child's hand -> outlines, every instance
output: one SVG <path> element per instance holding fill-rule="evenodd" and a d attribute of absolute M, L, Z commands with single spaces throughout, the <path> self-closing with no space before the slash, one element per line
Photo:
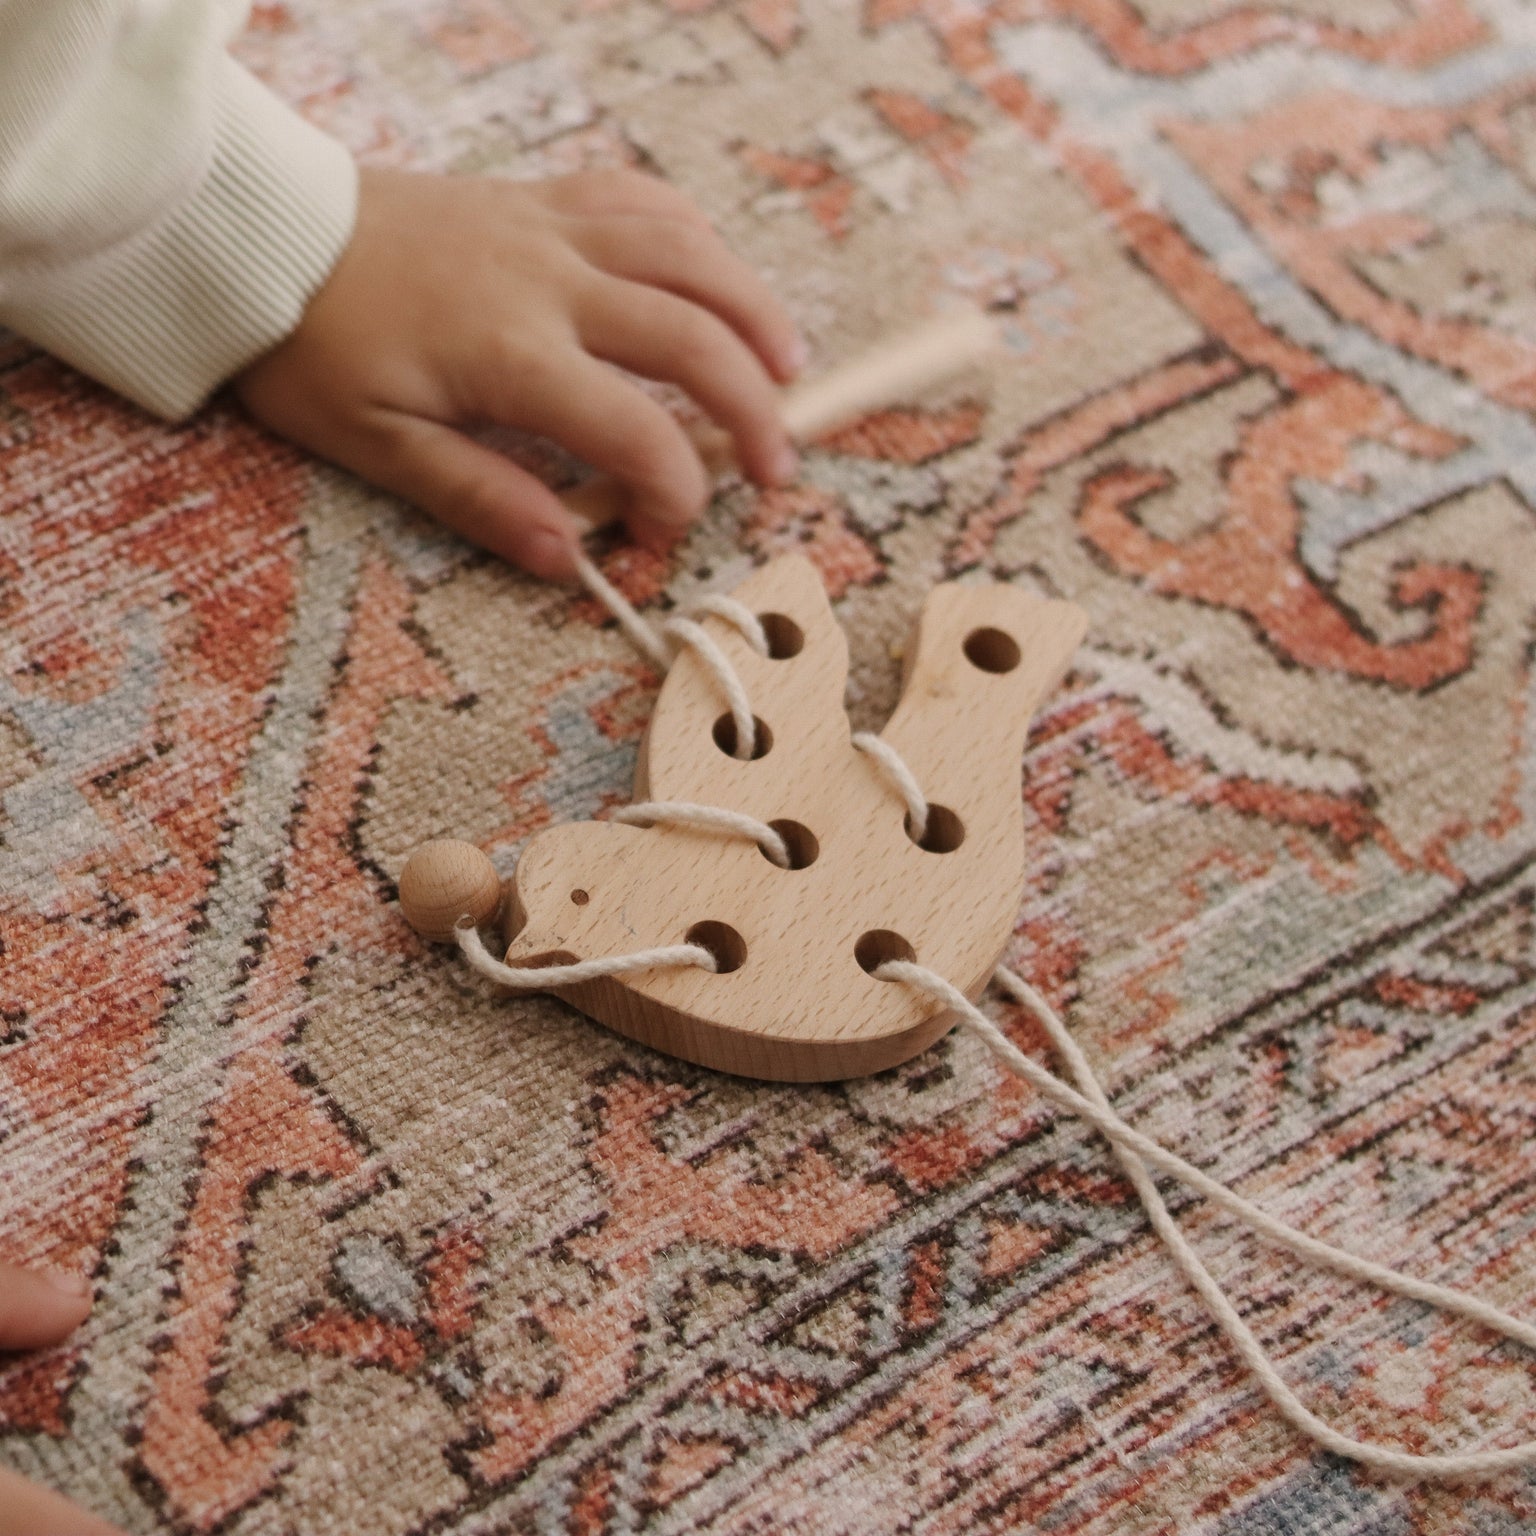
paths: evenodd
<path fill-rule="evenodd" d="M 492 422 L 545 436 L 630 488 L 630 530 L 649 544 L 669 542 L 704 506 L 709 481 L 695 448 L 672 415 L 611 365 L 679 385 L 731 436 L 742 469 L 760 483 L 780 483 L 794 473 L 794 454 L 778 418 L 774 381 L 786 382 L 799 368 L 800 346 L 794 326 L 763 281 L 735 257 L 686 197 L 658 181 L 632 172 L 592 172 L 537 184 L 364 170 L 354 240 L 293 334 L 235 381 L 244 404 L 267 426 L 417 504 L 460 533 L 541 577 L 568 579 L 580 524 L 541 482 L 458 430 Z"/>
<path fill-rule="evenodd" d="M 0 1350 L 30 1349 L 60 1341 L 83 1320 L 90 1307 L 90 1286 L 0 1263 Z M 117 1530 L 57 1494 L 0 1467 L 0 1536 L 121 1536 Z"/>

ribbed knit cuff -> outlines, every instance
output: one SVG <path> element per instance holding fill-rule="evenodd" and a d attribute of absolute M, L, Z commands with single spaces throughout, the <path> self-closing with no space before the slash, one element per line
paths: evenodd
<path fill-rule="evenodd" d="M 0 321 L 160 416 L 178 420 L 194 411 L 217 386 L 288 336 L 344 250 L 356 220 L 357 172 L 348 150 L 300 117 L 230 58 L 221 55 L 215 101 L 215 142 L 206 174 L 188 197 L 153 225 L 111 248 L 65 264 L 12 275 L 0 306 Z"/>

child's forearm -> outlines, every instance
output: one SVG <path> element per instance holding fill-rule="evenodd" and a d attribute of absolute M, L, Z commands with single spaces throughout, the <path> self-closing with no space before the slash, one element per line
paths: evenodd
<path fill-rule="evenodd" d="M 345 149 L 306 123 L 227 56 L 226 36 L 243 18 L 245 6 L 181 0 L 0 0 L 0 321 L 160 415 L 179 417 L 191 412 L 213 388 L 277 344 L 292 330 L 350 239 L 356 208 L 356 171 Z"/>

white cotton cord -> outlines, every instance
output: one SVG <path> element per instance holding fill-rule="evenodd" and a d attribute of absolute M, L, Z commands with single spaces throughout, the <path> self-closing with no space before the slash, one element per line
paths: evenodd
<path fill-rule="evenodd" d="M 1170 1256 L 1281 1415 L 1296 1429 L 1330 1452 L 1386 1473 L 1418 1478 L 1468 1479 L 1536 1465 L 1536 1441 L 1484 1452 L 1419 1455 L 1352 1439 L 1313 1414 L 1282 1379 L 1263 1347 L 1180 1229 L 1146 1169 L 1148 1163 L 1182 1182 L 1277 1246 L 1303 1260 L 1475 1322 L 1536 1352 L 1536 1328 L 1478 1298 L 1403 1274 L 1322 1242 L 1277 1219 L 1129 1125 L 1115 1112 L 1082 1051 L 1043 996 L 1016 974 L 1000 965 L 993 979 L 1036 1015 L 1082 1090 L 1075 1090 L 1014 1045 L 999 1027 L 942 976 L 915 963 L 892 961 L 877 967 L 876 977 L 917 987 L 960 1015 L 1007 1067 L 1050 1101 L 1077 1114 L 1104 1135 Z M 472 928 L 458 930 L 460 947 L 478 971 L 505 985 L 527 988 L 554 987 L 666 965 L 691 965 L 714 971 L 715 959 L 699 945 L 683 945 L 564 966 L 517 970 L 494 961 Z M 789 850 L 775 829 L 737 812 L 681 802 L 653 802 L 615 812 L 613 819 L 633 824 L 665 822 L 753 840 L 776 863 L 789 867 Z M 726 695 L 736 727 L 736 757 L 752 756 L 755 728 L 747 694 L 729 661 L 699 625 L 683 617 L 665 625 L 666 636 L 694 649 Z M 906 805 L 910 834 L 919 843 L 926 834 L 930 804 L 907 764 L 888 742 L 870 732 L 851 737 Z M 665 672 L 671 660 L 666 642 L 584 556 L 577 556 L 580 576 L 644 653 Z M 768 640 L 756 615 L 732 598 L 709 597 L 693 606 L 733 624 L 759 654 L 769 655 Z"/>
<path fill-rule="evenodd" d="M 756 749 L 756 728 L 747 694 L 734 667 L 707 632 L 689 617 L 672 618 L 659 631 L 649 623 L 580 549 L 575 554 L 576 573 L 591 593 L 601 602 L 635 645 L 665 674 L 670 670 L 674 652 L 668 641 L 691 647 L 717 682 L 728 703 L 735 726 L 736 740 L 732 756 L 741 760 L 751 760 Z M 767 656 L 770 650 L 766 633 L 756 615 L 738 600 L 721 595 L 704 596 L 691 606 L 693 611 L 712 614 L 735 626 L 757 653 Z"/>
<path fill-rule="evenodd" d="M 609 612 L 632 642 L 664 674 L 669 670 L 672 654 L 657 632 L 601 572 L 585 553 L 578 549 L 574 558 L 578 576 L 591 593 Z"/>
<path fill-rule="evenodd" d="M 791 864 L 790 852 L 782 836 L 770 825 L 745 814 L 714 806 L 685 802 L 640 802 L 614 811 L 609 819 L 623 824 L 646 826 L 658 824 L 681 825 L 719 834 L 749 839 L 756 843 L 774 864 L 787 870 Z"/>
<path fill-rule="evenodd" d="M 575 561 L 578 576 L 589 591 L 601 603 L 639 649 L 665 673 L 670 667 L 674 655 L 663 634 L 650 624 L 606 577 L 583 551 L 577 550 Z M 710 594 L 691 602 L 687 612 L 710 614 L 730 623 L 759 655 L 769 656 L 770 647 L 766 632 L 757 615 L 739 600 L 723 594 Z"/>
<path fill-rule="evenodd" d="M 709 614 L 720 618 L 734 627 L 760 656 L 767 657 L 771 654 L 766 632 L 757 615 L 748 607 L 735 598 L 720 594 L 710 594 L 691 602 L 688 607 L 689 614 Z"/>
<path fill-rule="evenodd" d="M 554 989 L 608 977 L 664 968 L 692 967 L 714 972 L 718 965 L 710 951 L 699 945 L 686 944 L 654 948 L 633 953 L 550 966 L 510 967 L 496 960 L 486 949 L 477 930 L 466 921 L 456 929 L 456 938 L 461 952 L 477 972 L 500 985 L 524 991 Z"/>
<path fill-rule="evenodd" d="M 920 844 L 927 833 L 929 803 L 911 770 L 896 750 L 882 738 L 874 733 L 864 732 L 852 735 L 851 744 L 869 757 L 889 785 L 906 803 L 910 837 Z"/>
<path fill-rule="evenodd" d="M 1536 1351 L 1536 1324 L 1526 1323 L 1473 1296 L 1411 1277 L 1313 1238 L 1259 1208 L 1124 1122 L 1105 1102 L 1090 1114 L 1070 1088 L 1019 1051 L 991 1020 L 967 1002 L 967 1017 L 974 1025 L 978 1019 L 1003 1045 L 998 1053 L 1031 1082 L 1035 1073 L 1049 1081 L 1060 1102 L 1088 1119 L 1109 1138 L 1181 1180 L 1279 1246 L 1320 1265 L 1376 1285 L 1399 1295 L 1469 1318 Z M 993 975 L 1006 989 L 1037 1014 L 1053 1038 L 1059 1036 L 1070 1043 L 1069 1063 L 1091 1074 L 1091 1069 L 1061 1022 L 1036 990 L 1002 966 Z M 1028 1072 L 1017 1064 L 1027 1062 Z"/>
<path fill-rule="evenodd" d="M 735 725 L 735 741 L 732 756 L 742 761 L 751 760 L 755 750 L 755 725 L 749 699 L 736 671 L 714 640 L 699 624 L 689 618 L 673 618 L 664 625 L 663 632 L 692 648 L 699 659 L 715 679 L 726 699 Z"/>
<path fill-rule="evenodd" d="M 1384 1471 L 1439 1475 L 1495 1471 L 1536 1461 L 1536 1442 L 1495 1452 L 1442 1456 L 1412 1455 L 1352 1439 L 1335 1430 L 1306 1407 L 1277 1373 L 1265 1350 L 1177 1225 L 1141 1160 L 1118 1142 L 1111 1146 L 1150 1220 L 1176 1264 L 1283 1417 L 1327 1449 Z M 1084 1095 L 1103 1111 L 1112 1112 L 1107 1096 L 1078 1044 L 1040 993 L 1012 971 L 1000 966 L 993 976 L 1011 996 L 1031 1010 L 1066 1061 Z M 1354 1255 L 1307 1237 L 1305 1250 L 1288 1236 L 1281 1245 L 1338 1272 L 1355 1275 L 1361 1262 Z M 1525 1327 L 1501 1312 L 1498 1323 L 1479 1315 L 1477 1320 L 1525 1343 L 1524 1335 L 1501 1327 L 1504 1320 Z M 1392 1277 L 1390 1289 L 1404 1295 L 1399 1272 L 1387 1271 Z M 1488 1464 L 1488 1455 L 1505 1460 Z M 1295 1238 L 1305 1236 L 1286 1227 Z"/>
<path fill-rule="evenodd" d="M 1277 1373 L 1269 1357 L 1178 1228 L 1142 1164 L 1143 1159 L 1185 1183 L 1277 1245 L 1299 1257 L 1476 1322 L 1535 1351 L 1536 1328 L 1475 1297 L 1411 1277 L 1316 1240 L 1268 1214 L 1124 1122 L 1110 1106 L 1085 1057 L 1044 999 L 1013 973 L 999 966 L 997 980 L 1037 1015 L 1085 1090 L 1081 1095 L 1015 1047 L 998 1026 L 943 977 L 915 963 L 891 961 L 875 970 L 879 978 L 907 983 L 931 995 L 960 1015 L 1006 1065 L 1046 1098 L 1092 1123 L 1112 1144 L 1154 1227 L 1179 1267 L 1279 1411 L 1293 1426 L 1336 1454 L 1389 1473 L 1447 1478 L 1482 1476 L 1536 1464 L 1536 1441 L 1493 1451 L 1443 1455 L 1416 1455 L 1360 1441 L 1338 1432 L 1306 1408 Z"/>

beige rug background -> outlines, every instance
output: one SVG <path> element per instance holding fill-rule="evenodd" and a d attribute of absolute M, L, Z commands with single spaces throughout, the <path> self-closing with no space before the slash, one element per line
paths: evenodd
<path fill-rule="evenodd" d="M 181 431 L 153 425 L 15 341 L 0 341 L 0 937 L 0 1237 L 9 1256 L 90 1267 L 99 1301 L 79 1339 L 0 1373 L 5 1459 L 136 1531 L 279 1533 L 920 1532 L 1511 1533 L 1536 1527 L 1536 1486 L 1521 1474 L 1449 1491 L 1389 1485 L 1313 1452 L 1271 1412 L 1171 1269 L 1094 1136 L 1042 1106 L 964 1038 L 871 1081 L 798 1089 L 729 1080 L 631 1047 L 550 1000 L 502 1001 L 403 928 L 391 883 L 417 840 L 448 832 L 483 843 L 506 871 L 533 830 L 624 800 L 657 680 L 589 600 L 531 583 L 216 407 Z M 606 546 L 607 573 L 656 613 L 790 548 L 816 561 L 851 640 L 853 722 L 877 726 L 896 695 L 895 646 L 935 580 L 984 573 L 1083 603 L 1093 623 L 1077 667 L 1044 711 L 1024 767 L 1030 882 L 1011 958 L 1061 1006 L 1128 1119 L 1307 1230 L 1536 1316 L 1536 806 L 1533 737 L 1536 24 L 1514 0 L 1224 4 L 1221 0 L 766 0 L 502 5 L 498 0 L 311 0 L 259 6 L 242 56 L 369 161 L 519 176 L 637 163 L 687 189 L 779 287 L 827 361 L 961 295 L 997 311 L 1010 348 L 996 375 L 865 423 L 813 452 L 796 489 L 727 493 L 672 561 Z M 1194 1206 L 1187 1225 L 1303 1396 L 1339 1425 L 1425 1451 L 1507 1444 L 1536 1432 L 1531 1363 L 1476 1332 L 1297 1269 Z"/>

